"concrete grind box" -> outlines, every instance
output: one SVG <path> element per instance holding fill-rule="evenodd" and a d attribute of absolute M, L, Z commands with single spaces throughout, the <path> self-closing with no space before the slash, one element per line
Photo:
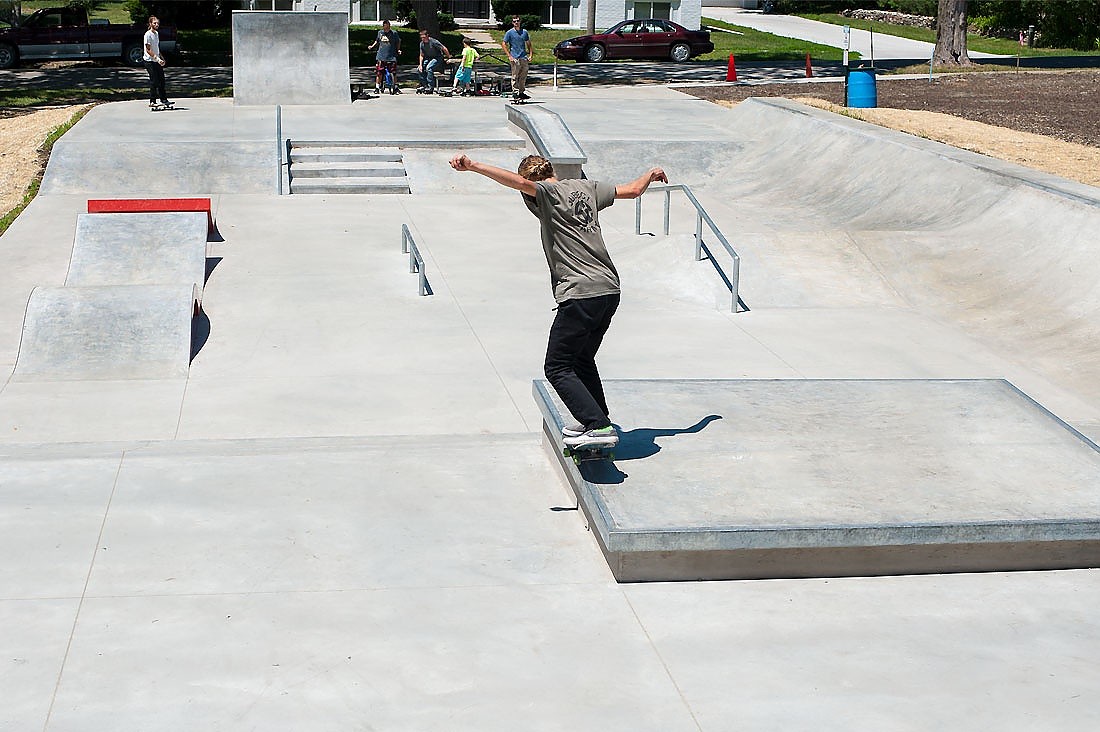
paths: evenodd
<path fill-rule="evenodd" d="M 290 12 L 234 11 L 232 21 L 234 105 L 335 105 L 351 103 L 347 13 L 319 12 Z"/>

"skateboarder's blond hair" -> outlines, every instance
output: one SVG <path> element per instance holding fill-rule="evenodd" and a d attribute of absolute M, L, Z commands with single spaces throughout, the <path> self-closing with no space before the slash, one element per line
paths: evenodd
<path fill-rule="evenodd" d="M 517 171 L 520 176 L 531 181 L 539 181 L 548 179 L 555 176 L 554 170 L 551 162 L 546 158 L 536 155 L 529 155 L 521 160 Z"/>

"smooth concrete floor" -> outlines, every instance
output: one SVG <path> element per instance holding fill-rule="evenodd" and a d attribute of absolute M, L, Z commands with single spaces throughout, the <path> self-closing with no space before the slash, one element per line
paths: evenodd
<path fill-rule="evenodd" d="M 0 729 L 23 730 L 615 730 L 1094 730 L 1099 724 L 1099 572 L 1077 571 L 751 582 L 617 584 L 539 441 L 540 413 L 530 396 L 553 307 L 534 220 L 514 195 L 437 165 L 420 176 L 430 192 L 401 197 L 274 197 L 273 170 L 181 170 L 173 192 L 212 196 L 221 234 L 203 299 L 211 331 L 185 380 L 3 384 L 0 413 Z M 873 275 L 873 267 L 828 248 L 848 241 L 815 223 L 814 213 L 756 191 L 743 174 L 699 189 L 706 207 L 743 252 L 748 314 L 717 307 L 714 280 L 690 255 L 691 218 L 676 218 L 674 237 L 633 235 L 634 207 L 621 201 L 600 216 L 628 289 L 600 363 L 608 378 L 1007 378 L 1083 431 L 1100 427 L 1100 414 L 1088 396 L 935 312 L 918 309 Z M 230 100 L 194 100 L 187 111 L 153 117 L 139 103 L 100 106 L 63 138 L 55 162 L 80 166 L 87 182 L 48 175 L 41 194 L 0 241 L 0 364 L 10 373 L 31 288 L 62 285 L 84 199 L 127 194 L 142 181 L 91 174 L 88 154 L 212 139 L 247 151 L 275 148 L 272 109 L 233 110 Z M 596 155 L 621 105 L 699 130 L 682 138 L 726 146 L 735 113 L 664 90 L 578 90 L 577 138 Z M 415 137 L 497 136 L 505 128 L 503 107 L 406 96 L 377 116 L 364 105 L 355 133 L 399 134 L 405 109 L 439 121 Z M 435 296 L 420 299 L 400 247 L 400 224 L 408 222 L 424 251 Z M 803 233 L 781 252 L 767 248 L 800 226 Z M 683 160 L 668 164 L 691 183 L 692 166 Z M 839 275 L 825 282 L 807 258 Z"/>

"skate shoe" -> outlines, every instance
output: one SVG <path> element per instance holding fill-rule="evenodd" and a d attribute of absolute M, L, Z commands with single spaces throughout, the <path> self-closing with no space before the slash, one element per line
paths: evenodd
<path fill-rule="evenodd" d="M 617 445 L 619 438 L 616 430 L 614 426 L 610 425 L 604 428 L 588 430 L 582 434 L 574 437 L 563 437 L 563 444 L 568 447 L 592 446 L 605 447 L 611 447 Z"/>

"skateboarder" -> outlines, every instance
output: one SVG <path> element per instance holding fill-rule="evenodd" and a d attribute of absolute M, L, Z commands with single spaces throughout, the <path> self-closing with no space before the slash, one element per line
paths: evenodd
<path fill-rule="evenodd" d="M 436 70 L 442 68 L 445 58 L 449 59 L 451 55 L 449 51 L 439 40 L 429 37 L 427 31 L 422 30 L 418 33 L 420 38 L 419 53 L 419 62 L 420 84 L 418 92 L 434 93 L 436 89 L 436 83 L 435 76 Z"/>
<path fill-rule="evenodd" d="M 618 199 L 632 199 L 642 195 L 653 181 L 668 182 L 663 170 L 656 166 L 629 183 L 616 185 L 584 179 L 557 180 L 551 161 L 533 154 L 522 160 L 516 173 L 457 154 L 449 163 L 456 171 L 472 171 L 522 193 L 525 204 L 540 219 L 543 248 L 550 271 L 554 298 L 558 304 L 556 316 L 550 331 L 544 366 L 544 374 L 578 424 L 563 428 L 563 443 L 567 446 L 614 446 L 619 439 L 611 420 L 594 358 L 620 302 L 619 277 L 605 246 L 597 214 Z"/>
<path fill-rule="evenodd" d="M 157 99 L 159 95 L 162 106 L 170 107 L 172 103 L 168 100 L 165 87 L 165 78 L 163 68 L 166 62 L 160 50 L 159 43 L 159 19 L 155 16 L 150 16 L 148 20 L 148 28 L 144 36 L 143 64 L 147 71 L 150 82 L 150 93 L 149 106 L 152 108 L 157 106 Z"/>
<path fill-rule="evenodd" d="M 530 58 L 533 53 L 532 43 L 529 34 L 521 25 L 521 19 L 517 16 L 513 16 L 511 29 L 505 33 L 502 43 L 502 48 L 508 55 L 511 71 L 513 96 L 517 100 L 525 100 L 530 98 L 525 91 Z"/>

